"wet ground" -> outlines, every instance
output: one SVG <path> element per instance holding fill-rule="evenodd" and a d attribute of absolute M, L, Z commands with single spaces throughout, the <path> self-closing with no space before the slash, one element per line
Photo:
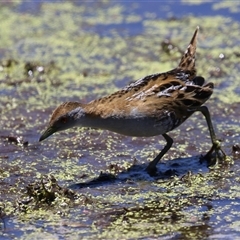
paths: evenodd
<path fill-rule="evenodd" d="M 106 1 L 90 2 L 76 2 L 26 1 L 10 2 L 0 2 L 1 33 L 0 38 L 0 230 L 0 239 L 136 239 L 236 239 L 240 238 L 240 163 L 240 135 L 240 96 L 239 79 L 240 61 L 239 41 L 240 23 L 240 4 L 232 1 L 223 1 L 219 3 L 199 3 L 193 5 L 187 1 L 166 3 L 160 2 L 110 2 Z M 174 145 L 158 166 L 158 173 L 153 178 L 143 171 L 147 165 L 165 144 L 162 137 L 142 138 L 132 138 L 105 131 L 93 129 L 74 129 L 59 133 L 40 143 L 38 141 L 41 132 L 45 129 L 51 113 L 56 106 L 65 101 L 79 101 L 86 102 L 110 93 L 137 79 L 152 73 L 167 71 L 177 66 L 182 52 L 187 46 L 197 25 L 200 27 L 197 55 L 197 72 L 216 85 L 212 98 L 207 102 L 218 137 L 222 140 L 222 147 L 229 157 L 229 161 L 211 168 L 199 162 L 201 155 L 207 152 L 211 145 L 206 123 L 202 115 L 197 112 L 181 126 L 170 134 L 174 141 Z"/>

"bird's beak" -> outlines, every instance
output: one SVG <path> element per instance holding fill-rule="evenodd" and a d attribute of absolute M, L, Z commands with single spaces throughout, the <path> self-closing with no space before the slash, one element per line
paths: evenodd
<path fill-rule="evenodd" d="M 57 131 L 52 127 L 50 127 L 52 126 L 48 127 L 46 131 L 43 133 L 39 139 L 39 142 L 42 141 L 47 138 L 51 135 Z"/>

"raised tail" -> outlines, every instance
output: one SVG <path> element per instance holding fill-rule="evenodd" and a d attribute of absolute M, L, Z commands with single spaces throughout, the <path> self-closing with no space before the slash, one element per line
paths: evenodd
<path fill-rule="evenodd" d="M 178 66 L 178 68 L 183 69 L 181 70 L 186 70 L 196 72 L 195 67 L 195 55 L 196 51 L 197 37 L 199 29 L 199 27 L 197 27 L 191 40 L 190 43 L 182 57 L 180 62 Z"/>

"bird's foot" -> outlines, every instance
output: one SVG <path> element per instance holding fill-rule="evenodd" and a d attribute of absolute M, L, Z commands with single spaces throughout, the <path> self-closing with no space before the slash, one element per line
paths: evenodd
<path fill-rule="evenodd" d="M 226 161 L 227 157 L 224 151 L 222 150 L 221 145 L 221 140 L 216 140 L 213 144 L 211 148 L 206 155 L 202 156 L 201 156 L 200 160 L 201 164 L 203 161 L 207 161 L 207 166 L 210 167 L 215 165 L 219 163 L 224 163 Z"/>
<path fill-rule="evenodd" d="M 147 168 L 146 167 L 146 171 L 150 176 L 154 177 L 152 176 L 156 176 L 157 172 L 157 167 L 154 165 L 150 163 L 149 164 Z"/>

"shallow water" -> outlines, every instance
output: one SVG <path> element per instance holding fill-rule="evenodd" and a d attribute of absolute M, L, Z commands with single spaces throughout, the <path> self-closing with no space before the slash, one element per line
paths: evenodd
<path fill-rule="evenodd" d="M 0 40 L 0 114 L 0 219 L 0 239 L 77 239 L 81 238 L 118 239 L 140 238 L 145 239 L 235 239 L 240 238 L 239 150 L 240 96 L 239 82 L 240 58 L 239 45 L 240 17 L 239 13 L 240 5 L 231 1 L 193 5 L 185 1 L 181 3 L 134 2 L 68 2 L 54 3 L 50 1 L 0 2 L 1 33 Z M 41 132 L 45 129 L 53 109 L 63 101 L 79 101 L 86 102 L 110 93 L 137 79 L 152 73 L 167 71 L 177 66 L 181 53 L 187 46 L 197 25 L 200 26 L 197 55 L 197 72 L 216 85 L 212 98 L 207 102 L 218 137 L 222 140 L 223 149 L 231 159 L 230 164 L 220 165 L 212 169 L 207 168 L 206 163 L 199 163 L 200 156 L 210 149 L 210 139 L 205 120 L 198 112 L 170 134 L 174 141 L 174 145 L 158 166 L 158 174 L 152 178 L 144 172 L 145 167 L 165 144 L 162 137 L 142 138 L 132 138 L 105 131 L 93 129 L 73 129 L 59 133 L 40 143 L 38 141 Z M 55 201 L 48 203 L 44 197 L 40 201 L 34 194 L 45 186 L 45 194 L 55 190 L 50 174 L 55 178 L 59 187 L 73 189 L 75 198 L 69 193 L 56 192 Z M 29 201 L 29 191 L 32 195 L 33 200 Z M 33 184 L 33 193 L 28 189 Z"/>

